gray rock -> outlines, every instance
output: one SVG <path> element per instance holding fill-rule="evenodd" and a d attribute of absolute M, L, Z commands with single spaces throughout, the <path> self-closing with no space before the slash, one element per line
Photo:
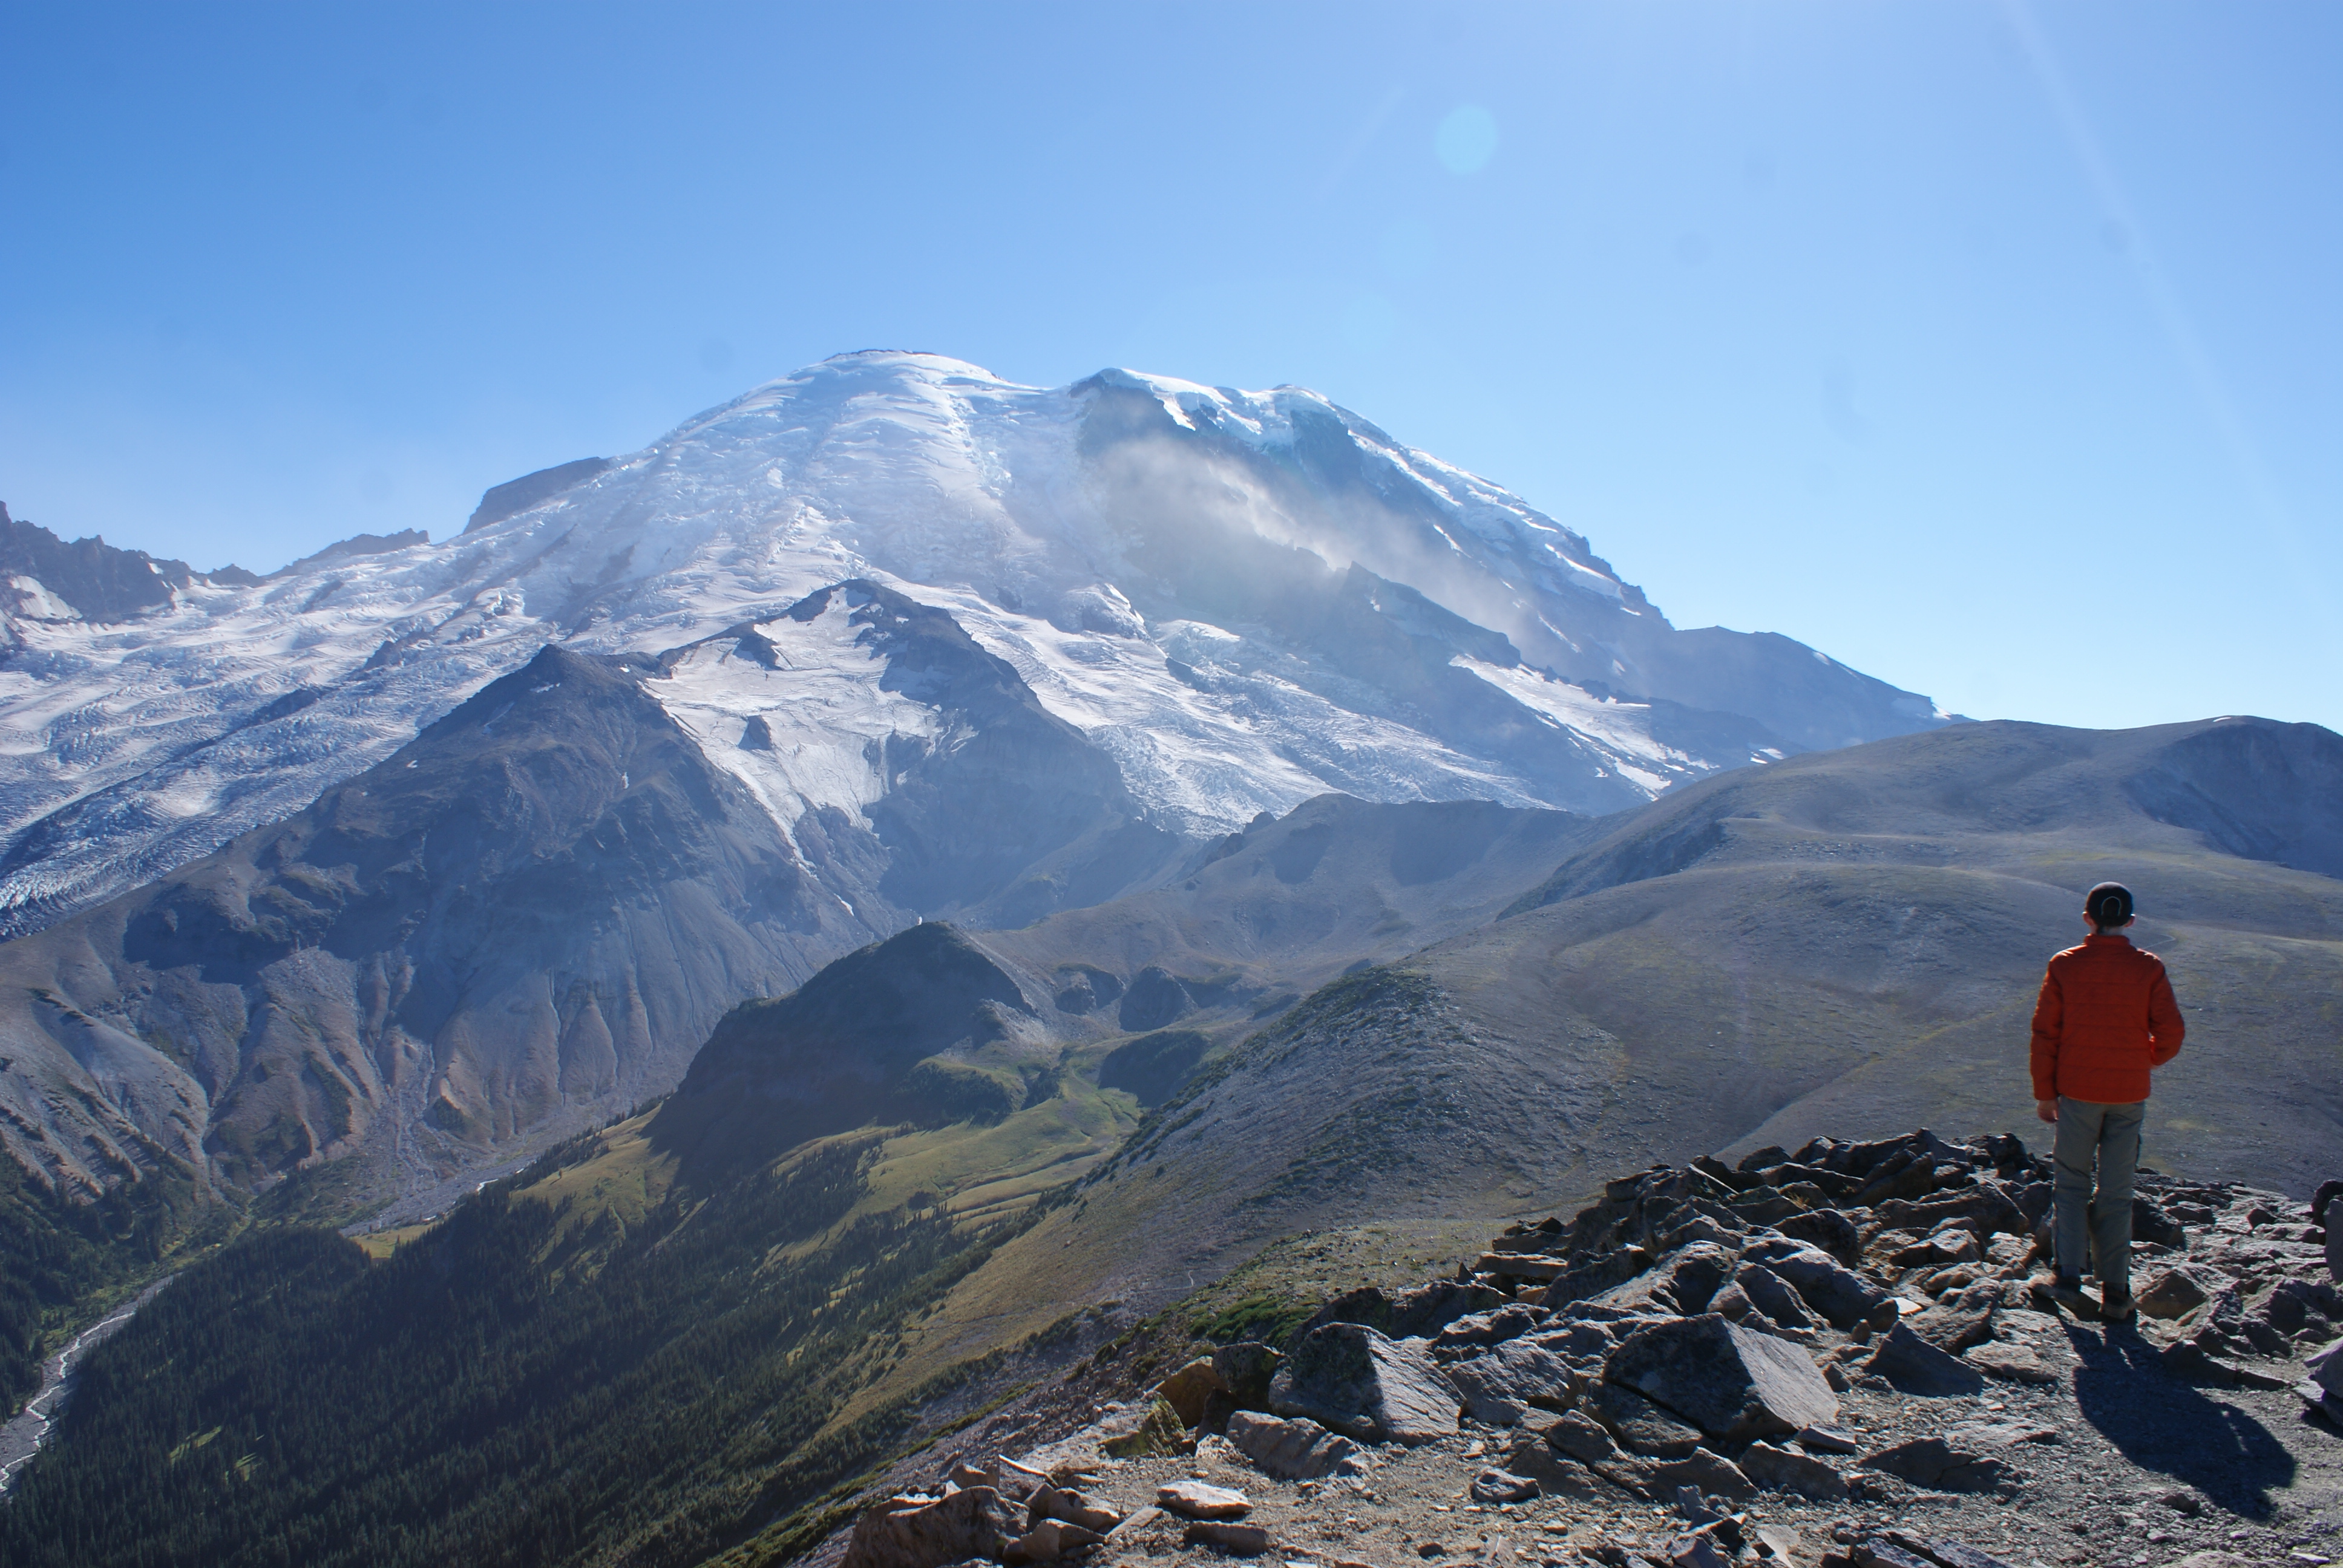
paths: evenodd
<path fill-rule="evenodd" d="M 1755 1488 L 1740 1467 L 1708 1449 L 1699 1448 L 1684 1458 L 1644 1465 L 1646 1489 L 1658 1498 L 1671 1496 L 1678 1487 L 1694 1486 L 1704 1495 L 1723 1497 L 1744 1503 L 1755 1495 Z"/>
<path fill-rule="evenodd" d="M 1301 1339 L 1329 1322 L 1347 1322 L 1368 1326 L 1392 1340 L 1434 1336 L 1456 1320 L 1503 1307 L 1510 1300 L 1504 1292 L 1484 1285 L 1439 1280 L 1392 1295 L 1373 1285 L 1348 1292 L 1326 1303 L 1304 1325 Z"/>
<path fill-rule="evenodd" d="M 1004 1555 L 1011 1560 L 1032 1563 L 1051 1562 L 1068 1553 L 1101 1543 L 1106 1538 L 1101 1532 L 1051 1517 L 1035 1521 L 1024 1534 L 1010 1545 Z"/>
<path fill-rule="evenodd" d="M 1956 1424 L 1939 1435 L 1914 1440 L 1865 1457 L 1865 1465 L 1918 1485 L 1942 1491 L 1990 1491 L 2010 1473 L 2004 1452 L 2020 1443 L 2056 1441 L 2056 1430 L 2012 1422 Z"/>
<path fill-rule="evenodd" d="M 1534 1480 L 1542 1495 L 1592 1502 L 1604 1495 L 1604 1489 L 1588 1468 L 1556 1452 L 1544 1438 L 1528 1432 L 1516 1432 L 1503 1449 L 1502 1469 Z"/>
<path fill-rule="evenodd" d="M 2059 1373 L 2045 1363 L 2032 1348 L 2008 1342 L 1988 1342 L 1966 1351 L 1963 1359 L 1986 1375 L 2006 1382 L 2037 1384 L 2054 1383 L 2059 1381 Z"/>
<path fill-rule="evenodd" d="M 1272 1540 L 1268 1531 L 1261 1526 L 1217 1521 L 1196 1521 L 1189 1523 L 1183 1533 L 1183 1543 L 1190 1546 L 1205 1545 L 1237 1555 L 1259 1555 L 1270 1550 Z"/>
<path fill-rule="evenodd" d="M 1526 1501 L 1539 1495 L 1539 1483 L 1534 1478 L 1514 1473 L 1500 1469 L 1489 1469 L 1476 1475 L 1469 1489 L 1475 1501 L 1486 1504 L 1501 1504 Z"/>
<path fill-rule="evenodd" d="M 1755 1319 L 1755 1326 L 1762 1327 L 1773 1322 L 1768 1316 L 1758 1310 L 1738 1282 L 1729 1282 L 1710 1300 L 1708 1310 L 1731 1321 L 1738 1322 Z"/>
<path fill-rule="evenodd" d="M 1735 1273 L 1734 1282 L 1755 1308 L 1778 1325 L 1797 1328 L 1811 1328 L 1815 1325 L 1796 1292 L 1777 1273 L 1760 1263 L 1744 1261 Z"/>
<path fill-rule="evenodd" d="M 1192 1479 L 1160 1486 L 1155 1501 L 1158 1507 L 1189 1519 L 1222 1520 L 1241 1518 L 1251 1511 L 1252 1504 L 1242 1492 Z"/>
<path fill-rule="evenodd" d="M 1229 1418 L 1226 1436 L 1263 1473 L 1288 1480 L 1314 1479 L 1332 1473 L 1354 1460 L 1359 1451 L 1351 1441 L 1308 1419 L 1287 1420 L 1250 1412 L 1238 1412 Z"/>
<path fill-rule="evenodd" d="M 1838 1402 L 1820 1371 L 1804 1352 L 1784 1341 L 1712 1314 L 1653 1325 L 1628 1337 L 1604 1362 L 1605 1381 L 1632 1388 L 1692 1422 L 1711 1436 L 1727 1441 L 1792 1432 L 1805 1425 L 1828 1423 L 1838 1417 Z"/>
<path fill-rule="evenodd" d="M 1849 1270 L 1819 1248 L 1787 1239 L 1755 1242 L 1744 1254 L 1744 1261 L 1762 1264 L 1790 1284 L 1809 1307 L 1841 1330 L 1875 1318 L 1887 1301 L 1886 1293 L 1872 1282 Z"/>
<path fill-rule="evenodd" d="M 1574 1411 L 1558 1417 L 1543 1430 L 1544 1440 L 1557 1452 L 1582 1463 L 1602 1462 L 1614 1458 L 1617 1452 L 1610 1434 L 1602 1424 L 1582 1412 Z"/>
<path fill-rule="evenodd" d="M 1818 1425 L 1801 1429 L 1795 1435 L 1796 1441 L 1809 1452 L 1850 1455 L 1857 1453 L 1860 1446 L 1855 1435 L 1842 1428 Z"/>
<path fill-rule="evenodd" d="M 1624 1385 L 1603 1382 L 1590 1389 L 1585 1403 L 1587 1412 L 1610 1431 L 1621 1445 L 1634 1453 L 1668 1458 L 1686 1456 L 1699 1446 L 1703 1434 L 1699 1429 Z"/>
<path fill-rule="evenodd" d="M 1664 1270 L 1677 1310 L 1686 1315 L 1706 1312 L 1712 1296 L 1735 1274 L 1735 1257 L 1714 1241 L 1703 1241 L 1684 1246 L 1672 1256 Z"/>
<path fill-rule="evenodd" d="M 1992 1337 L 1992 1317 L 2000 1297 L 1999 1284 L 1982 1282 L 1966 1287 L 1956 1297 L 1920 1312 L 1908 1321 L 1912 1332 L 1948 1353 L 1956 1354 Z"/>
<path fill-rule="evenodd" d="M 1241 1342 L 1219 1347 L 1212 1354 L 1212 1362 L 1232 1399 L 1239 1409 L 1256 1410 L 1265 1407 L 1270 1384 L 1282 1360 L 1280 1352 L 1264 1342 Z"/>
<path fill-rule="evenodd" d="M 1629 1246 L 1601 1254 L 1574 1267 L 1553 1282 L 1540 1299 L 1542 1305 L 1557 1310 L 1597 1296 L 1640 1275 L 1652 1266 L 1654 1255 L 1642 1247 Z"/>
<path fill-rule="evenodd" d="M 968 1487 L 941 1498 L 893 1497 L 868 1510 L 857 1523 L 840 1568 L 940 1568 L 972 1558 L 1000 1558 L 1021 1534 L 1013 1506 L 992 1487 Z"/>
<path fill-rule="evenodd" d="M 1432 1339 L 1435 1352 L 1463 1351 L 1500 1343 L 1531 1332 L 1551 1315 L 1544 1311 L 1524 1302 L 1511 1302 L 1502 1307 L 1462 1317 L 1446 1325 Z"/>
<path fill-rule="evenodd" d="M 1363 1324 L 1335 1322 L 1313 1329 L 1280 1367 L 1272 1382 L 1268 1403 L 1276 1415 L 1309 1418 L 1334 1431 L 1356 1437 L 1415 1444 L 1456 1433 L 1461 1397 L 1430 1356 L 1423 1340 L 1394 1341 Z"/>
<path fill-rule="evenodd" d="M 1029 1528 L 1045 1519 L 1054 1519 L 1096 1532 L 1110 1532 L 1121 1523 L 1123 1515 L 1119 1511 L 1076 1489 L 1051 1486 L 1041 1489 L 1027 1500 Z"/>
<path fill-rule="evenodd" d="M 1532 1342 L 1515 1340 L 1499 1345 L 1481 1355 L 1447 1363 L 1444 1369 L 1472 1418 L 1485 1424 L 1505 1426 L 1519 1424 L 1532 1409 L 1562 1412 L 1575 1404 L 1582 1381 L 1571 1364 L 1552 1351 Z"/>
<path fill-rule="evenodd" d="M 1863 1364 L 1865 1372 L 1883 1377 L 1903 1392 L 1926 1396 L 1943 1396 L 1974 1393 L 1984 1386 L 1981 1372 L 1926 1341 L 1901 1322 L 1882 1336 L 1871 1356 Z"/>
<path fill-rule="evenodd" d="M 2305 1358 L 2303 1368 L 2311 1380 L 2330 1394 L 2343 1395 L 2343 1340 L 2338 1340 Z"/>
<path fill-rule="evenodd" d="M 1847 1496 L 1846 1482 L 1835 1467 L 1813 1456 L 1779 1448 L 1761 1441 L 1751 1445 L 1738 1460 L 1739 1468 L 1758 1486 L 1793 1492 L 1821 1501 L 1837 1501 Z"/>

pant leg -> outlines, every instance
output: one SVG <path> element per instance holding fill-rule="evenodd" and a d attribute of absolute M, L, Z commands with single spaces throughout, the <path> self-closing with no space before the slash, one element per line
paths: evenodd
<path fill-rule="evenodd" d="M 2078 1278 L 2088 1267 L 2092 1171 L 2100 1135 L 2100 1115 L 2106 1108 L 2061 1096 L 2057 1101 L 2058 1115 L 2055 1136 L 2055 1213 L 2054 1252 L 2056 1271 L 2062 1276 Z"/>
<path fill-rule="evenodd" d="M 2095 1275 L 2100 1282 L 2103 1295 L 2119 1298 L 2129 1296 L 2129 1270 L 2136 1167 L 2140 1149 L 2146 1104 L 2138 1103 L 2101 1107 L 2097 1187 L 2090 1205 L 2090 1228 Z"/>

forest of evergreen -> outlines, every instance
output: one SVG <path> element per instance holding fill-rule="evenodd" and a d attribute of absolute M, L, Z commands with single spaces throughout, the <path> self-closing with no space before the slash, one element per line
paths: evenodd
<path fill-rule="evenodd" d="M 487 1568 L 616 1562 L 681 1568 L 864 1469 L 899 1439 L 910 1412 L 890 1407 L 823 1434 L 831 1416 L 871 1372 L 870 1346 L 986 1257 L 1001 1235 L 972 1237 L 933 1211 L 849 1216 L 861 1192 L 869 1141 L 844 1141 L 812 1151 L 779 1177 L 761 1172 L 708 1195 L 675 1192 L 628 1233 L 608 1217 L 563 1231 L 561 1211 L 513 1191 L 562 1157 L 466 1201 L 438 1226 L 379 1262 L 330 1230 L 261 1227 L 186 1271 L 120 1334 L 91 1355 L 56 1439 L 0 1512 L 0 1560 L 26 1568 L 399 1568 L 458 1562 Z"/>

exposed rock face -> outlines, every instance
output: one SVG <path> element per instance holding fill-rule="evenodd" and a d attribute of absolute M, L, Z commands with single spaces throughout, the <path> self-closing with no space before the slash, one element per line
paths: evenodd
<path fill-rule="evenodd" d="M 468 534 L 531 508 L 595 477 L 611 467 L 609 459 L 588 457 L 541 469 L 489 488 L 467 521 L 464 531 Z"/>
<path fill-rule="evenodd" d="M 185 561 L 155 559 L 143 551 L 109 547 L 98 536 L 66 542 L 45 528 L 10 518 L 4 502 L 0 504 L 0 610 L 37 620 L 118 621 L 172 605 L 174 588 L 185 589 L 196 575 Z"/>

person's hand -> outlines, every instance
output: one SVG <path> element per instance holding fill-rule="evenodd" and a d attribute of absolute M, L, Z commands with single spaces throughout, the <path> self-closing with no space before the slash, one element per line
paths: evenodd
<path fill-rule="evenodd" d="M 2058 1119 L 2057 1107 L 2056 1100 L 2038 1100 L 2036 1103 L 2036 1110 L 2038 1120 L 2047 1123 L 2056 1123 Z"/>

